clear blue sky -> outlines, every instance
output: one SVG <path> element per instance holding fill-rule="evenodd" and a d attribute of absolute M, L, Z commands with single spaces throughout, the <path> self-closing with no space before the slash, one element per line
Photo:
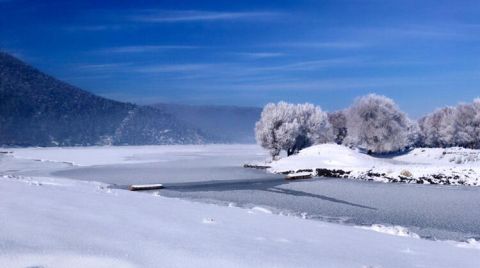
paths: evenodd
<path fill-rule="evenodd" d="M 480 95 L 480 1 L 345 0 L 327 1 L 180 1 L 48 1 L 0 0 L 0 47 L 20 57 L 52 75 L 97 94 L 115 99 L 140 103 L 169 102 L 200 104 L 232 104 L 244 106 L 259 106 L 271 101 L 314 102 L 329 111 L 348 106 L 356 96 L 373 92 L 394 98 L 405 111 L 415 118 L 437 107 L 470 100 Z"/>

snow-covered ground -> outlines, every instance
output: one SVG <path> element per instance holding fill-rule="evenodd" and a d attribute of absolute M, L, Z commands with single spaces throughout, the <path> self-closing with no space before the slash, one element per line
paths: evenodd
<path fill-rule="evenodd" d="M 280 176 L 272 176 L 261 171 L 239 168 L 246 161 L 259 161 L 266 158 L 266 153 L 257 146 L 243 145 L 210 145 L 206 146 L 159 146 L 1 149 L 12 153 L 0 154 L 0 267 L 246 267 L 478 267 L 480 258 L 479 242 L 475 239 L 480 232 L 474 223 L 479 214 L 472 210 L 477 196 L 476 187 L 438 187 L 397 184 L 368 183 L 348 180 L 333 180 L 317 179 L 288 183 Z M 113 189 L 95 180 L 111 183 L 165 183 L 166 189 L 145 194 Z M 445 235 L 443 239 L 456 239 L 464 241 L 437 241 L 418 239 L 417 230 L 421 237 L 454 232 L 453 236 Z M 346 218 L 347 225 L 310 220 L 312 218 L 326 220 L 330 218 Z M 177 198 L 208 201 L 200 204 Z M 443 207 L 437 209 L 425 199 Z M 89 181 L 68 180 L 61 176 Z M 362 223 L 360 229 L 351 224 Z"/>
<path fill-rule="evenodd" d="M 333 177 L 364 179 L 388 182 L 401 182 L 431 184 L 449 184 L 456 185 L 460 184 L 476 186 L 480 186 L 480 150 L 475 150 L 460 148 L 449 148 L 445 149 L 435 148 L 418 148 L 403 154 L 395 156 L 374 157 L 340 145 L 332 144 L 323 144 L 307 148 L 292 156 L 280 159 L 269 164 L 271 172 L 280 173 L 310 172 L 314 175 L 325 175 Z"/>
<path fill-rule="evenodd" d="M 243 156 L 258 157 L 263 160 L 268 154 L 258 146 L 245 144 L 233 145 L 220 145 L 164 145 L 160 146 L 156 145 L 150 146 L 103 146 L 81 147 L 50 147 L 44 148 L 40 147 L 18 148 L 9 148 L 0 150 L 12 154 L 15 158 L 67 163 L 77 166 L 91 166 L 121 164 L 136 164 L 140 163 L 165 162 L 176 160 L 195 159 L 204 156 L 226 157 L 230 158 L 238 156 Z"/>
<path fill-rule="evenodd" d="M 480 217 L 480 212 L 476 204 L 480 203 L 480 188 L 467 186 L 440 186 L 394 183 L 381 183 L 352 180 L 324 178 L 296 181 L 285 181 L 285 175 L 268 173 L 264 170 L 242 168 L 243 164 L 250 161 L 264 161 L 267 157 L 266 152 L 256 145 L 200 145 L 198 146 L 147 146 L 68 148 L 38 148 L 10 149 L 12 154 L 0 155 L 0 174 L 33 177 L 55 177 L 109 183 L 125 189 L 131 184 L 162 184 L 167 187 L 159 192 L 163 196 L 226 205 L 233 203 L 240 207 L 251 208 L 257 206 L 268 207 L 273 213 L 299 216 L 307 218 L 354 225 L 369 226 L 373 224 L 398 225 L 408 228 L 423 237 L 444 240 L 466 241 L 467 239 L 480 237 L 480 226 L 476 223 Z M 66 160 L 83 164 L 80 166 L 62 162 Z M 97 165 L 95 158 L 105 164 Z M 109 155 L 114 157 L 105 159 Z"/>
<path fill-rule="evenodd" d="M 8 152 L 0 162 L 0 169 L 6 174 L 29 176 L 52 176 L 73 178 L 82 180 L 97 181 L 113 184 L 122 185 L 145 183 L 179 183 L 204 181 L 245 179 L 254 180 L 268 178 L 282 178 L 282 176 L 256 172 L 255 170 L 242 168 L 243 164 L 250 161 L 259 161 L 267 159 L 267 153 L 258 146 L 241 144 L 243 145 L 192 145 L 170 146 L 122 146 L 47 148 L 15 148 L 2 150 Z"/>
<path fill-rule="evenodd" d="M 28 178 L 3 175 L 0 180 L 0 267 L 210 267 L 480 267 L 480 252 L 476 241 L 464 242 L 422 240 L 402 229 L 378 227 L 368 230 L 353 227 L 272 214 L 265 208 L 244 209 L 198 203 L 162 197 L 155 194 L 142 194 L 107 188 L 106 184 L 51 178 Z"/>

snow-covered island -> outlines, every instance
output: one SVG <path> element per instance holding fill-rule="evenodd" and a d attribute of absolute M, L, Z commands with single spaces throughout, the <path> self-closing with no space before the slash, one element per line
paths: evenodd
<path fill-rule="evenodd" d="M 467 149 L 458 147 L 448 148 L 417 148 L 407 152 L 393 156 L 387 156 L 377 157 L 369 155 L 358 150 L 335 144 L 322 144 L 309 147 L 302 150 L 297 154 L 268 163 L 270 172 L 284 174 L 309 173 L 313 176 L 318 176 L 370 180 L 385 182 L 400 182 L 426 184 L 467 185 L 480 186 L 480 150 Z"/>
<path fill-rule="evenodd" d="M 469 185 L 476 186 L 480 184 L 478 177 L 480 169 L 479 159 L 480 149 L 480 99 L 476 99 L 471 103 L 464 103 L 457 106 L 439 109 L 417 120 L 410 119 L 390 98 L 374 94 L 370 94 L 359 98 L 347 109 L 329 113 L 325 112 L 318 106 L 311 104 L 271 103 L 265 106 L 255 129 L 258 143 L 271 154 L 273 160 L 271 164 L 260 164 L 264 166 L 271 166 L 268 170 L 274 173 L 288 174 L 288 178 L 322 176 L 326 177 L 347 178 L 388 182 L 402 182 L 422 184 Z M 277 160 L 283 151 L 288 157 Z"/>

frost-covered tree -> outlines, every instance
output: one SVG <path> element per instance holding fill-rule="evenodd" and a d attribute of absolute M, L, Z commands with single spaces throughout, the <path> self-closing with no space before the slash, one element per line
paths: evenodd
<path fill-rule="evenodd" d="M 276 104 L 270 103 L 265 106 L 262 112 L 260 120 L 256 124 L 255 130 L 257 141 L 261 146 L 269 150 L 272 156 L 276 158 L 283 149 L 289 155 L 293 154 L 304 148 L 317 143 L 322 143 L 326 142 L 330 139 L 329 134 L 330 125 L 329 125 L 326 113 L 322 111 L 320 107 L 309 104 L 292 104 L 280 102 Z"/>
<path fill-rule="evenodd" d="M 480 148 L 480 100 L 476 99 L 472 104 L 461 104 L 455 107 L 447 107 L 437 110 L 421 119 L 419 123 L 422 135 L 422 145 L 429 147 L 447 147 L 458 146 L 468 148 Z"/>
<path fill-rule="evenodd" d="M 295 148 L 294 153 L 304 148 L 313 144 L 318 144 L 327 143 L 331 138 L 330 129 L 331 127 L 328 121 L 328 117 L 327 113 L 323 111 L 319 106 L 315 106 L 308 103 L 296 105 L 296 117 L 299 122 L 300 126 L 301 133 L 300 134 L 305 136 L 307 141 L 306 140 L 305 146 L 296 146 L 302 148 Z"/>
<path fill-rule="evenodd" d="M 422 138 L 419 124 L 417 121 L 413 120 L 409 120 L 407 131 L 407 147 L 416 147 L 422 144 Z"/>
<path fill-rule="evenodd" d="M 456 107 L 455 114 L 455 128 L 454 143 L 456 146 L 460 146 L 468 148 L 473 148 L 477 149 L 480 148 L 480 100 L 476 99 L 472 104 L 461 104 Z"/>
<path fill-rule="evenodd" d="M 413 130 L 410 121 L 407 117 L 397 106 L 392 99 L 374 94 L 370 94 L 356 100 L 354 104 L 347 110 L 347 125 L 348 133 L 344 143 L 361 148 L 373 153 L 385 153 L 398 151 L 404 149 L 409 146 L 409 137 L 413 136 L 410 132 Z"/>
<path fill-rule="evenodd" d="M 474 138 L 473 137 L 473 142 L 471 148 L 478 149 L 480 149 L 480 99 L 478 98 L 476 99 L 475 99 L 471 105 L 472 105 L 474 111 L 470 124 L 472 125 L 472 129 L 471 134 Z"/>
<path fill-rule="evenodd" d="M 285 133 L 284 132 L 285 127 L 281 127 L 289 122 L 293 121 L 293 110 L 292 105 L 284 102 L 279 102 L 278 104 L 270 103 L 265 106 L 262 111 L 260 120 L 256 123 L 255 130 L 256 138 L 258 143 L 264 148 L 269 150 L 271 155 L 275 157 L 279 155 L 284 145 L 281 140 L 283 136 L 279 132 Z"/>
<path fill-rule="evenodd" d="M 345 111 L 335 111 L 337 112 L 328 113 L 328 119 L 331 126 L 332 136 L 334 142 L 338 144 L 342 144 L 344 140 L 347 135 L 347 119 L 345 113 Z"/>
<path fill-rule="evenodd" d="M 456 118 L 456 109 L 453 107 L 444 107 L 446 108 L 439 109 L 432 113 L 419 120 L 419 124 L 421 132 L 422 140 L 422 145 L 429 147 L 450 147 L 455 145 L 455 137 L 457 130 L 457 125 L 455 124 Z"/>
<path fill-rule="evenodd" d="M 469 104 L 459 104 L 455 109 L 454 120 L 454 124 L 452 127 L 455 131 L 454 135 L 452 135 L 450 144 L 452 145 L 466 147 L 474 147 L 475 141 L 476 140 L 475 133 L 476 128 L 474 121 L 477 112 L 475 110 L 474 106 Z"/>

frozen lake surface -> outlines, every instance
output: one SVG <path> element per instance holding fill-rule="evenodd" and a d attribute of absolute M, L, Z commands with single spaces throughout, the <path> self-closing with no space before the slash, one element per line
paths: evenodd
<path fill-rule="evenodd" d="M 128 184 L 149 183 L 162 183 L 167 187 L 158 193 L 166 196 L 247 207 L 261 206 L 277 213 L 291 214 L 309 218 L 359 225 L 383 224 L 404 226 L 424 237 L 443 239 L 463 240 L 469 238 L 480 238 L 480 188 L 473 187 L 391 184 L 339 179 L 320 178 L 291 182 L 285 181 L 282 176 L 272 175 L 260 170 L 245 169 L 241 167 L 243 163 L 263 160 L 267 156 L 259 147 L 251 145 L 215 145 L 211 146 L 164 146 L 136 147 L 132 150 L 123 149 L 112 155 L 125 155 L 116 160 L 101 159 L 101 165 L 92 165 L 95 161 L 91 159 L 82 159 L 78 157 L 83 151 L 74 156 L 69 150 L 61 151 L 69 157 L 63 157 L 58 153 L 59 149 L 40 149 L 34 152 L 13 150 L 16 157 L 59 161 L 61 159 L 79 164 L 86 163 L 83 167 L 63 163 L 41 162 L 29 160 L 16 160 L 16 168 L 12 169 L 11 159 L 2 159 L 2 165 L 11 167 L 7 171 L 13 174 L 44 176 L 54 176 L 85 180 L 93 180 L 114 184 L 121 188 Z M 97 155 L 94 150 L 109 150 L 96 147 L 85 154 L 93 158 Z"/>

